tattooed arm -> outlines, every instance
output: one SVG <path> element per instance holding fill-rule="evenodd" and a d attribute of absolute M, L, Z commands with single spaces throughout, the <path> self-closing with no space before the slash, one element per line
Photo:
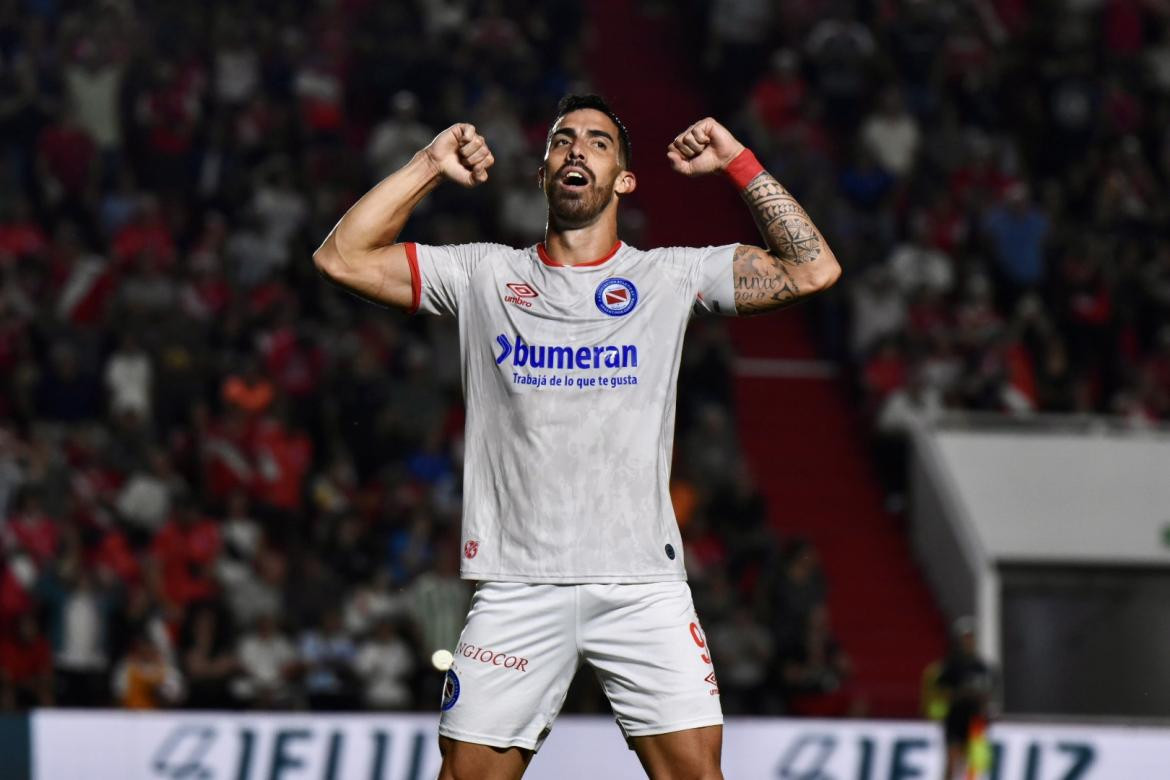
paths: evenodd
<path fill-rule="evenodd" d="M 803 297 L 830 287 L 841 274 L 840 266 L 821 234 L 800 204 L 774 177 L 761 169 L 746 184 L 741 193 L 763 237 L 767 249 L 741 244 L 734 253 L 733 270 L 736 308 L 738 314 L 755 314 L 774 310 L 790 304 Z M 707 118 L 696 123 L 672 142 L 668 149 L 668 158 L 676 171 L 692 176 L 725 171 L 745 149 L 728 131 L 713 119 Z"/>

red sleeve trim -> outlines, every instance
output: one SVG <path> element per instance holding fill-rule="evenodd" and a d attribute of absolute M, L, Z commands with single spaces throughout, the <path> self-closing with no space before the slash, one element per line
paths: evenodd
<path fill-rule="evenodd" d="M 411 274 L 411 278 L 412 298 L 409 313 L 414 314 L 418 311 L 421 301 L 421 276 L 418 263 L 417 250 L 417 246 L 415 242 L 404 242 L 407 259 Z"/>

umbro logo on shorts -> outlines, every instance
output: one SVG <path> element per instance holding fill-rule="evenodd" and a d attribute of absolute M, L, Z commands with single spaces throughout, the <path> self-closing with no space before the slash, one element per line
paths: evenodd
<path fill-rule="evenodd" d="M 539 293 L 532 287 L 525 283 L 515 282 L 505 284 L 511 294 L 505 295 L 504 301 L 525 308 L 532 308 L 533 304 L 529 299 L 538 297 Z"/>

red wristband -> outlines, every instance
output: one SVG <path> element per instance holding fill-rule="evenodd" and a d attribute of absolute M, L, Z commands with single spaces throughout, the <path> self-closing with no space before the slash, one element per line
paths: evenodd
<path fill-rule="evenodd" d="M 744 190 L 754 178 L 765 170 L 752 152 L 745 147 L 726 167 L 725 172 L 739 190 Z"/>

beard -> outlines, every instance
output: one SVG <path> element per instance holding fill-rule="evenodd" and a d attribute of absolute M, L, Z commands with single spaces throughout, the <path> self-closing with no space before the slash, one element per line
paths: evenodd
<path fill-rule="evenodd" d="M 594 181 L 590 186 L 570 191 L 554 180 L 546 185 L 546 194 L 549 211 L 549 222 L 555 227 L 565 229 L 573 229 L 585 227 L 595 222 L 608 205 L 614 196 L 611 181 L 607 187 L 600 182 Z"/>

